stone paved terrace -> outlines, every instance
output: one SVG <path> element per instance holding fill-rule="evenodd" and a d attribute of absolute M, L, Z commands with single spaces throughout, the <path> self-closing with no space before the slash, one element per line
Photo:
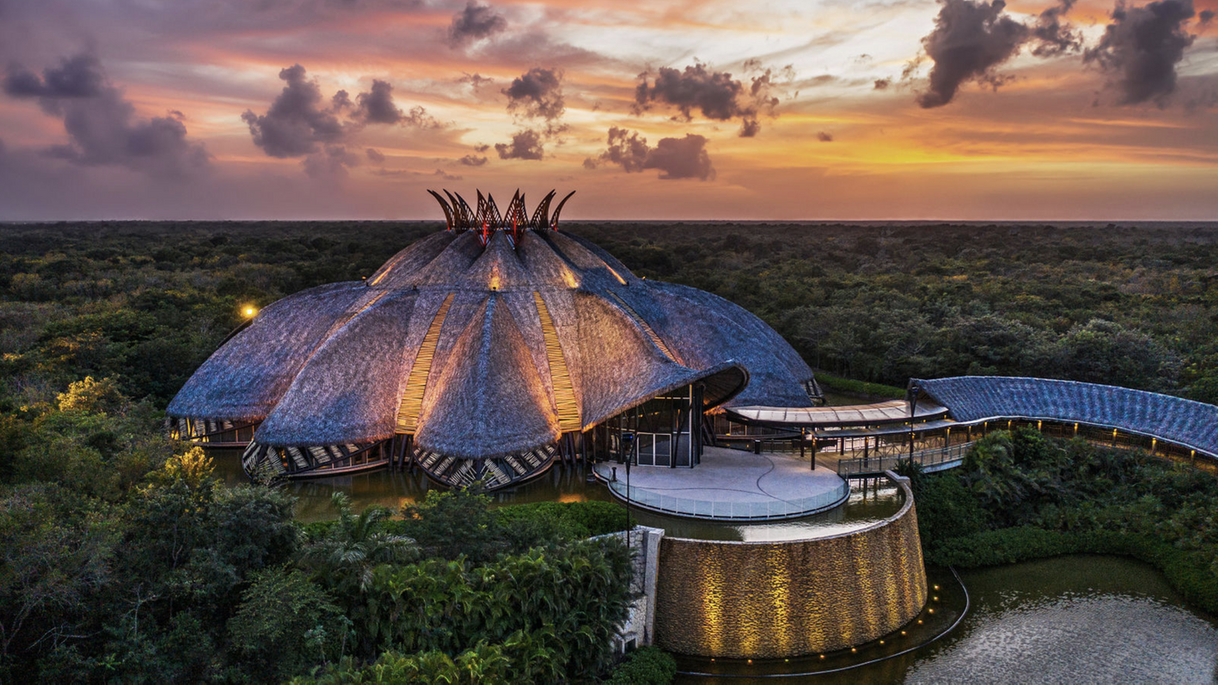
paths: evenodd
<path fill-rule="evenodd" d="M 757 454 L 724 448 L 706 447 L 701 464 L 693 468 L 677 468 L 637 466 L 631 468 L 630 497 L 633 504 L 658 512 L 715 520 L 765 520 L 795 517 L 828 509 L 841 504 L 849 493 L 849 485 L 833 471 L 822 466 L 812 470 L 807 460 L 778 454 Z M 626 497 L 626 466 L 605 461 L 595 466 L 598 477 L 609 484 L 611 492 L 622 500 Z M 612 481 L 615 467 L 617 480 Z"/>

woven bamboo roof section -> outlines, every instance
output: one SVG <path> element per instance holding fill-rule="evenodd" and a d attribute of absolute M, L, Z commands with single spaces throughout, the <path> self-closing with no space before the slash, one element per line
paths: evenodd
<path fill-rule="evenodd" d="M 949 411 L 937 403 L 923 400 L 918 402 L 912 413 L 909 401 L 892 400 L 872 404 L 841 406 L 824 406 L 791 408 L 760 406 L 735 406 L 728 410 L 729 415 L 749 423 L 760 425 L 823 428 L 831 428 L 847 426 L 869 426 L 910 422 L 921 422 L 942 418 Z"/>
<path fill-rule="evenodd" d="M 520 219 L 529 215 L 519 194 L 513 198 L 506 218 L 485 195 L 474 211 L 456 195 L 445 192 L 448 227 L 408 245 L 363 282 L 338 283 L 295 293 L 264 308 L 250 325 L 224 344 L 195 372 L 166 410 L 170 416 L 192 419 L 262 422 L 253 438 L 262 445 L 303 447 L 366 443 L 408 433 L 418 448 L 465 459 L 520 453 L 553 443 L 563 433 L 584 430 L 651 398 L 695 382 L 705 384 L 705 408 L 741 404 L 800 407 L 809 404 L 805 384 L 813 374 L 796 352 L 759 318 L 726 300 L 692 288 L 641 279 L 596 244 L 556 228 L 561 202 L 551 211 L 552 192 L 521 227 Z"/>
<path fill-rule="evenodd" d="M 964 422 L 1011 418 L 1070 422 L 1116 429 L 1148 436 L 1185 446 L 1211 456 L 1218 456 L 1218 407 L 1211 405 L 1162 394 L 1113 386 L 1072 381 L 1019 377 L 991 377 L 966 376 L 929 380 L 913 379 L 910 383 L 910 391 L 923 393 L 947 407 L 954 419 Z"/>

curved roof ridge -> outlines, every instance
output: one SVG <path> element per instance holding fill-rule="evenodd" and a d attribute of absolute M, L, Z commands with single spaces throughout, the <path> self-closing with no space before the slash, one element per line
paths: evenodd
<path fill-rule="evenodd" d="M 494 291 L 529 287 L 531 280 L 507 234 L 501 230 L 493 233 L 482 253 L 468 268 L 462 278 L 469 285 L 475 288 L 488 288 Z"/>
<path fill-rule="evenodd" d="M 432 259 L 421 265 L 412 272 L 404 273 L 399 287 L 425 285 L 451 285 L 453 280 L 463 275 L 484 251 L 477 236 L 469 231 L 457 235 Z"/>
<path fill-rule="evenodd" d="M 446 231 L 432 234 L 416 241 L 393 256 L 367 279 L 366 283 L 370 286 L 379 287 L 394 287 L 403 275 L 409 275 L 434 260 L 456 238 L 456 234 Z"/>

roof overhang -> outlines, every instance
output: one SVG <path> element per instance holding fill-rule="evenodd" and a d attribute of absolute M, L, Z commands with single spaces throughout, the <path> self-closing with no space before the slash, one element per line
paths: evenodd
<path fill-rule="evenodd" d="M 725 410 L 730 418 L 746 424 L 770 427 L 803 428 L 838 428 L 852 426 L 876 426 L 890 424 L 919 423 L 947 417 L 948 409 L 931 401 L 922 401 L 912 404 L 904 400 L 891 400 L 883 402 L 859 405 L 806 407 L 797 408 L 757 406 L 731 407 Z"/>

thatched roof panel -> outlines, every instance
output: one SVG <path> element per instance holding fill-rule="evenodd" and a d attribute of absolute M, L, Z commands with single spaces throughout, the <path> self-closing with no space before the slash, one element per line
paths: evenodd
<path fill-rule="evenodd" d="M 406 282 L 422 268 L 431 262 L 456 239 L 457 234 L 446 231 L 432 234 L 415 242 L 395 255 L 368 278 L 367 283 L 373 286 L 387 288 L 398 288 L 412 284 Z"/>
<path fill-rule="evenodd" d="M 436 380 L 444 392 L 430 393 L 424 403 L 417 442 L 428 449 L 459 458 L 477 458 L 529 449 L 552 442 L 559 437 L 558 420 L 524 340 L 499 295 L 490 295 L 456 341 L 448 362 Z"/>
<path fill-rule="evenodd" d="M 220 420 L 259 420 L 266 416 L 280 399 L 306 360 L 324 339 L 334 322 L 369 293 L 359 282 L 345 282 L 309 289 L 284 298 L 262 309 L 252 323 L 226 343 L 203 364 L 187 382 L 167 408 L 168 415 L 182 417 L 202 417 Z"/>
<path fill-rule="evenodd" d="M 802 384 L 813 377 L 812 371 L 799 355 L 771 328 L 750 312 L 718 296 L 686 286 L 648 281 L 645 295 L 634 289 L 621 294 L 650 324 L 683 355 L 685 364 L 697 367 L 708 366 L 726 357 L 737 361 L 749 370 L 750 380 L 747 388 L 729 402 L 729 406 L 745 406 L 756 405 L 796 407 L 808 406 L 808 395 Z"/>
<path fill-rule="evenodd" d="M 409 361 L 403 353 L 402 341 L 409 337 L 411 319 L 415 309 L 416 295 L 408 291 L 396 291 L 385 296 L 347 322 L 320 347 L 297 376 L 283 398 L 258 429 L 257 442 L 273 445 L 327 445 L 360 442 L 389 438 L 394 434 L 394 412 L 385 408 L 396 408 L 401 378 L 405 375 Z"/>

